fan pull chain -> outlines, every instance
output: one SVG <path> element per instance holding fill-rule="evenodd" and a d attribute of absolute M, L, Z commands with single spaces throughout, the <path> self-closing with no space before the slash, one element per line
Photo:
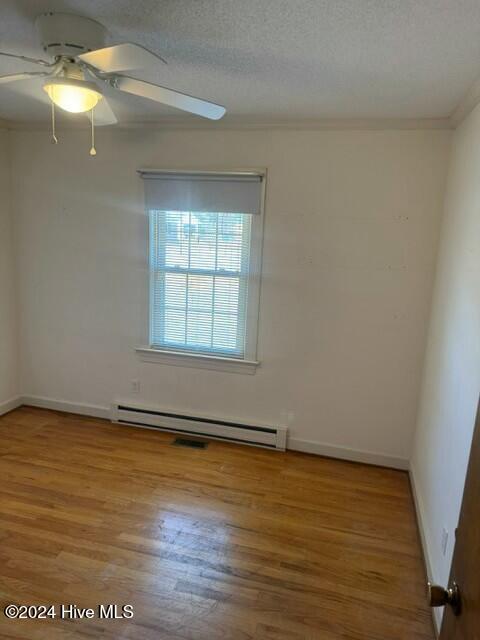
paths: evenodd
<path fill-rule="evenodd" d="M 53 102 L 51 104 L 52 128 L 52 144 L 58 144 L 58 140 L 56 136 L 55 117 L 55 106 Z"/>
<path fill-rule="evenodd" d="M 91 147 L 90 152 L 89 152 L 91 156 L 95 156 L 97 153 L 95 147 L 94 126 L 94 110 L 92 107 L 91 114 Z"/>

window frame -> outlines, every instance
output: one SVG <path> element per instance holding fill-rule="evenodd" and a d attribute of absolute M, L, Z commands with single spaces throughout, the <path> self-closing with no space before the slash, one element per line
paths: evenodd
<path fill-rule="evenodd" d="M 251 231 L 248 284 L 246 314 L 245 323 L 245 345 L 243 357 L 229 357 L 221 354 L 207 353 L 171 348 L 151 344 L 151 287 L 150 252 L 151 246 L 149 212 L 144 206 L 148 229 L 147 237 L 148 243 L 148 299 L 147 328 L 146 335 L 148 344 L 136 347 L 137 354 L 143 362 L 155 362 L 169 365 L 211 369 L 239 373 L 254 374 L 260 363 L 257 358 L 262 266 L 264 221 L 267 169 L 204 171 L 180 169 L 168 171 L 174 172 L 185 172 L 206 175 L 213 173 L 227 176 L 247 173 L 261 177 L 260 206 L 258 214 L 251 214 Z"/>

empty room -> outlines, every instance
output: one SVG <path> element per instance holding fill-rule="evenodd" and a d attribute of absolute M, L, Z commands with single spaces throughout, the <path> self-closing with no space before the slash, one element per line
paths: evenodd
<path fill-rule="evenodd" d="M 0 640 L 480 640 L 480 2 L 474 0 L 6 0 L 0 4 Z"/>

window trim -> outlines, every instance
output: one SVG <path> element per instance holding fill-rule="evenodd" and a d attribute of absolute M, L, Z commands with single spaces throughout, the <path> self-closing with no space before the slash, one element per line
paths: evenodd
<path fill-rule="evenodd" d="M 142 362 L 206 369 L 248 374 L 253 375 L 260 364 L 260 361 L 235 358 L 230 358 L 222 356 L 201 354 L 187 351 L 185 352 L 148 347 L 137 347 L 136 352 Z"/>
<path fill-rule="evenodd" d="M 257 359 L 258 339 L 258 327 L 260 319 L 260 302 L 265 208 L 267 169 L 214 170 L 167 169 L 170 173 L 185 172 L 208 176 L 212 173 L 230 175 L 254 174 L 261 177 L 260 209 L 258 214 L 252 214 L 251 227 L 250 257 L 247 302 L 245 349 L 244 358 L 236 358 L 223 355 L 200 353 L 187 350 L 183 351 L 161 347 L 156 347 L 150 343 L 150 325 L 151 321 L 150 308 L 150 292 L 148 298 L 148 325 L 145 335 L 147 344 L 137 346 L 135 350 L 139 358 L 143 362 L 180 366 L 249 374 L 254 374 L 260 363 Z M 161 171 L 166 172 L 160 169 L 140 169 L 138 173 Z M 150 280 L 150 269 L 148 269 L 148 280 Z M 150 245 L 150 233 L 148 233 L 148 242 Z M 145 215 L 149 216 L 145 206 Z"/>

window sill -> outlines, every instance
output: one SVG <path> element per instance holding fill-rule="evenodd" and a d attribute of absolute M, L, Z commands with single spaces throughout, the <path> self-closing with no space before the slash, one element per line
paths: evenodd
<path fill-rule="evenodd" d="M 142 362 L 154 363 L 170 365 L 213 370 L 251 375 L 255 374 L 257 367 L 261 364 L 257 361 L 247 360 L 201 354 L 177 352 L 146 347 L 137 347 L 136 352 Z"/>

